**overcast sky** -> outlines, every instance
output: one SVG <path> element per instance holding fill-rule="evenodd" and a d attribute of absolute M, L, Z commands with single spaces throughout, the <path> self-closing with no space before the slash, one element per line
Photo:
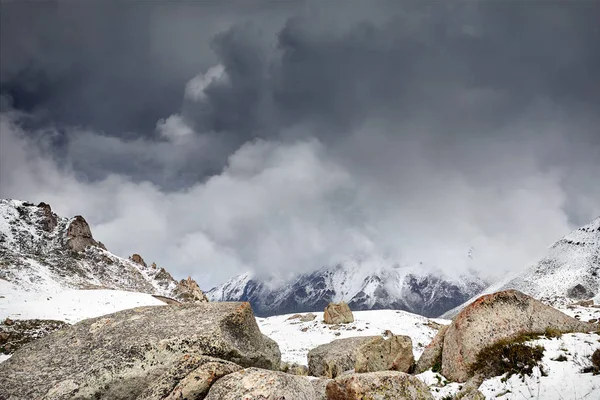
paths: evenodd
<path fill-rule="evenodd" d="M 90 222 L 94 236 L 120 257 L 136 252 L 181 277 L 192 275 L 206 289 L 244 271 L 285 278 L 351 258 L 433 266 L 454 274 L 465 269 L 465 253 L 474 247 L 476 264 L 484 275 L 519 269 L 536 260 L 552 242 L 600 214 L 600 1 L 485 2 L 333 1 L 319 2 L 188 2 L 0 3 L 0 197 L 47 202 L 62 216 L 82 215 Z"/>

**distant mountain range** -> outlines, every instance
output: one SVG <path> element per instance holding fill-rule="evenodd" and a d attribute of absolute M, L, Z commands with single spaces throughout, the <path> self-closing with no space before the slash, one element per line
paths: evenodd
<path fill-rule="evenodd" d="M 102 243 L 95 240 L 87 223 L 83 217 L 66 218 L 57 216 L 48 204 L 42 203 L 35 205 L 24 201 L 0 199 L 0 284 L 10 286 L 13 290 L 30 291 L 59 291 L 67 289 L 119 289 L 163 296 L 183 301 L 206 301 L 205 296 L 192 279 L 177 281 L 164 269 L 153 264 L 147 265 L 140 255 L 134 254 L 128 259 L 121 258 L 109 252 Z"/>
<path fill-rule="evenodd" d="M 329 302 L 345 300 L 353 310 L 392 309 L 404 310 L 426 316 L 436 316 L 462 303 L 486 287 L 487 283 L 474 275 L 451 278 L 439 273 L 423 273 L 416 267 L 384 266 L 375 271 L 370 270 L 357 261 L 349 261 L 331 268 L 326 268 L 307 274 L 302 274 L 290 282 L 279 284 L 258 279 L 249 274 L 242 274 L 207 292 L 210 301 L 249 301 L 257 315 L 263 316 L 310 311 L 321 311 Z"/>

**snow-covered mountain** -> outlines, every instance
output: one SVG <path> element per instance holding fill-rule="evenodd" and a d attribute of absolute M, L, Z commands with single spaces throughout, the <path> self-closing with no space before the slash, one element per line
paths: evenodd
<path fill-rule="evenodd" d="M 460 304 L 487 286 L 486 282 L 472 275 L 449 278 L 441 273 L 425 273 L 414 267 L 387 266 L 367 267 L 355 260 L 342 263 L 332 268 L 326 268 L 310 273 L 300 275 L 290 282 L 280 283 L 258 279 L 248 273 L 237 276 L 225 283 L 207 292 L 207 296 L 213 301 L 249 301 L 257 315 L 261 316 L 310 311 L 321 311 L 331 301 L 346 301 L 353 310 L 390 309 L 404 310 L 427 316 L 436 316 Z"/>
<path fill-rule="evenodd" d="M 516 289 L 555 307 L 562 307 L 579 300 L 595 298 L 600 298 L 600 217 L 589 224 L 577 229 L 556 242 L 548 250 L 546 255 L 538 262 L 523 270 L 499 282 L 494 283 L 483 291 L 457 307 L 443 314 L 443 318 L 450 318 L 481 295 L 508 289 Z"/>
<path fill-rule="evenodd" d="M 148 266 L 139 255 L 134 255 L 128 259 L 121 258 L 109 252 L 102 243 L 95 240 L 85 219 L 80 216 L 69 218 L 60 217 L 53 213 L 50 206 L 44 203 L 37 205 L 23 201 L 0 199 L 0 289 L 21 292 L 29 291 L 38 292 L 60 292 L 71 289 L 116 289 L 164 296 L 180 300 L 205 301 L 205 296 L 194 281 L 190 279 L 177 282 L 164 268 L 160 268 L 153 264 Z"/>

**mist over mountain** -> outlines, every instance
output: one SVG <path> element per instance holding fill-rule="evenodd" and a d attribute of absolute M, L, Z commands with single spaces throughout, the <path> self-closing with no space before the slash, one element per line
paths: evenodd
<path fill-rule="evenodd" d="M 261 281 L 289 281 L 350 259 L 386 259 L 390 265 L 423 265 L 417 276 L 437 273 L 454 278 L 469 274 L 463 263 L 465 248 L 477 249 L 476 277 L 493 280 L 539 260 L 551 242 L 600 215 L 600 187 L 595 183 L 600 175 L 600 116 L 599 2 L 379 2 L 375 5 L 358 2 L 251 2 L 233 7 L 224 3 L 189 2 L 169 5 L 155 1 L 114 6 L 112 2 L 70 3 L 1 2 L 0 24 L 0 197 L 50 203 L 59 215 L 84 215 L 94 233 L 119 257 L 140 253 L 180 276 L 192 275 L 202 287 L 214 287 L 249 270 Z"/>

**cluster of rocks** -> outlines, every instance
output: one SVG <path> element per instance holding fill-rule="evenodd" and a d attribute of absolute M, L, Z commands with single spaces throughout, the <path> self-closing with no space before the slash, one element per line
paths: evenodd
<path fill-rule="evenodd" d="M 426 384 L 413 375 L 439 364 L 445 377 L 458 382 L 468 381 L 456 398 L 471 399 L 483 398 L 477 389 L 480 382 L 470 369 L 478 353 L 491 344 L 527 332 L 542 333 L 548 328 L 559 331 L 597 331 L 598 325 L 580 322 L 519 292 L 507 291 L 482 297 L 459 314 L 450 325 L 442 327 L 415 366 L 411 338 L 387 332 L 380 336 L 356 337 L 337 340 L 311 350 L 308 355 L 308 370 L 299 366 L 282 364 L 280 351 L 276 343 L 261 333 L 249 303 L 195 303 L 153 307 L 142 307 L 83 321 L 25 345 L 0 366 L 0 398 L 13 400 L 38 398 L 47 400 L 80 399 L 196 400 L 281 399 L 315 400 L 398 399 L 434 399 Z M 333 317 L 342 314 L 349 319 L 346 311 L 329 313 Z M 301 320 L 304 315 L 290 317 Z M 339 304 L 327 308 L 339 309 Z"/>

